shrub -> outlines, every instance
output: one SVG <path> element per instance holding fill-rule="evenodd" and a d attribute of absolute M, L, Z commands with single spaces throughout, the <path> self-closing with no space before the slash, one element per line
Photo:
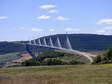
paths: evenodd
<path fill-rule="evenodd" d="M 56 58 L 49 58 L 45 59 L 42 63 L 45 65 L 62 65 L 66 63 L 61 60 Z"/>
<path fill-rule="evenodd" d="M 47 52 L 40 54 L 37 58 L 37 60 L 41 62 L 45 59 L 48 58 L 53 58 L 62 57 L 66 54 L 64 53 L 60 52 L 62 53 L 53 51 L 52 52 L 50 51 L 48 52 Z"/>
<path fill-rule="evenodd" d="M 24 66 L 36 66 L 42 64 L 40 62 L 35 59 L 32 59 L 28 60 L 22 63 Z"/>
<path fill-rule="evenodd" d="M 94 60 L 93 64 L 103 64 L 112 63 L 112 49 L 109 49 L 106 53 L 100 56 L 97 56 Z"/>
<path fill-rule="evenodd" d="M 100 55 L 98 56 L 94 59 L 93 64 L 97 64 L 101 62 L 102 61 L 102 57 Z"/>
<path fill-rule="evenodd" d="M 105 55 L 104 61 L 105 59 L 107 62 L 112 63 L 112 49 L 109 49 Z"/>
<path fill-rule="evenodd" d="M 81 64 L 85 64 L 84 63 L 79 61 L 73 60 L 72 60 L 68 63 L 71 65 Z"/>

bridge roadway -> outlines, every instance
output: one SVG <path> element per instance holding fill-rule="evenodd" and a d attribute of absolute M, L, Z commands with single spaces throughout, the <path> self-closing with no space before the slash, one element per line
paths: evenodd
<path fill-rule="evenodd" d="M 46 45 L 48 46 L 44 45 L 33 44 L 29 44 L 29 45 L 36 46 L 40 46 L 50 48 L 62 50 L 69 52 L 68 51 L 74 54 L 78 54 L 83 56 L 89 59 L 91 63 L 92 61 L 93 63 L 93 58 L 97 56 L 98 55 L 94 55 L 89 53 L 76 50 L 63 48 L 56 47 L 52 46 L 50 46 Z"/>
<path fill-rule="evenodd" d="M 42 46 L 43 47 L 55 49 L 63 50 L 69 52 L 71 52 L 73 54 L 78 54 L 85 57 L 89 59 L 92 64 L 93 60 L 93 57 L 94 59 L 97 55 L 92 54 L 85 52 L 80 51 L 71 49 L 61 48 L 53 46 L 43 45 L 34 44 L 24 43 L 16 43 L 18 44 L 27 45 L 25 44 L 32 46 L 40 46 L 41 47 Z"/>

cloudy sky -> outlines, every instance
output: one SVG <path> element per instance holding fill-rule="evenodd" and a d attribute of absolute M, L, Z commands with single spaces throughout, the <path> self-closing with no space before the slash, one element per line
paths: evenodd
<path fill-rule="evenodd" d="M 61 33 L 67 33 L 65 32 L 72 33 L 86 33 L 99 34 L 112 35 L 112 0 L 0 0 L 0 41 L 9 40 L 9 41 L 14 40 L 26 40 L 42 36 L 47 35 Z"/>

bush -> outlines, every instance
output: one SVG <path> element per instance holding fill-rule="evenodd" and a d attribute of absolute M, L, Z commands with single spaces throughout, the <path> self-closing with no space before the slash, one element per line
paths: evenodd
<path fill-rule="evenodd" d="M 105 60 L 110 63 L 112 63 L 112 49 L 109 49 L 105 55 L 104 60 Z"/>
<path fill-rule="evenodd" d="M 35 59 L 32 59 L 28 60 L 22 63 L 24 66 L 36 66 L 42 64 L 40 62 Z"/>
<path fill-rule="evenodd" d="M 48 58 L 46 59 L 41 63 L 44 65 L 64 65 L 66 63 L 61 60 L 56 58 Z"/>
<path fill-rule="evenodd" d="M 52 52 L 50 51 L 48 52 L 47 52 L 40 54 L 37 58 L 37 60 L 41 62 L 45 59 L 48 58 L 53 58 L 62 57 L 66 54 L 64 53 L 60 52 L 62 53 L 53 51 Z"/>
<path fill-rule="evenodd" d="M 79 61 L 73 60 L 72 60 L 68 63 L 71 65 L 81 64 L 85 64 L 84 63 Z"/>
<path fill-rule="evenodd" d="M 112 63 L 112 49 L 109 49 L 106 53 L 100 56 L 97 56 L 94 60 L 93 64 L 103 64 Z"/>
<path fill-rule="evenodd" d="M 101 62 L 102 60 L 102 56 L 98 55 L 100 56 L 97 56 L 94 60 L 92 64 L 97 64 Z"/>
<path fill-rule="evenodd" d="M 77 59 L 71 57 L 71 55 L 73 56 L 73 54 L 67 54 L 69 53 L 62 52 L 51 51 L 43 53 L 38 56 L 37 57 L 36 59 L 32 59 L 24 62 L 23 65 L 26 66 L 32 66 L 45 65 L 72 65 L 81 64 L 85 64 L 83 62 L 77 61 L 76 62 Z M 69 58 L 70 56 L 70 59 L 66 59 L 66 57 Z M 63 57 L 66 56 L 65 58 Z M 72 62 L 71 60 L 72 58 Z"/>

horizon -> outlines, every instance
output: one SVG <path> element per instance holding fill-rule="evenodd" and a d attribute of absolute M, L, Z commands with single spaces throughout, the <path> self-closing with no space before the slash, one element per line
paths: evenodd
<path fill-rule="evenodd" d="M 66 34 L 66 32 L 70 33 L 71 34 L 88 34 L 107 35 L 112 35 L 112 13 L 111 8 L 112 10 L 112 4 L 111 6 L 112 1 L 110 0 L 92 0 L 94 1 L 87 0 L 81 1 L 83 0 L 70 0 L 72 1 L 64 0 L 45 0 L 47 1 L 39 0 L 21 0 L 17 1 L 13 0 L 1 0 L 0 3 L 0 8 L 1 12 L 0 17 L 0 30 L 1 28 L 0 35 L 0 41 L 24 41 L 33 39 L 36 35 L 36 38 L 43 37 L 41 36 L 46 36 L 54 34 Z"/>
<path fill-rule="evenodd" d="M 8 42 L 21 41 L 30 41 L 36 39 L 42 38 L 48 36 L 63 35 L 67 35 L 65 34 L 69 35 L 73 34 L 72 35 L 74 34 L 75 35 L 92 35 L 105 36 L 112 36 L 112 35 L 99 34 L 95 34 L 87 33 L 62 33 L 60 34 L 56 34 L 48 35 L 37 37 L 34 38 L 33 35 L 31 39 L 25 40 L 1 40 L 0 42 Z"/>

